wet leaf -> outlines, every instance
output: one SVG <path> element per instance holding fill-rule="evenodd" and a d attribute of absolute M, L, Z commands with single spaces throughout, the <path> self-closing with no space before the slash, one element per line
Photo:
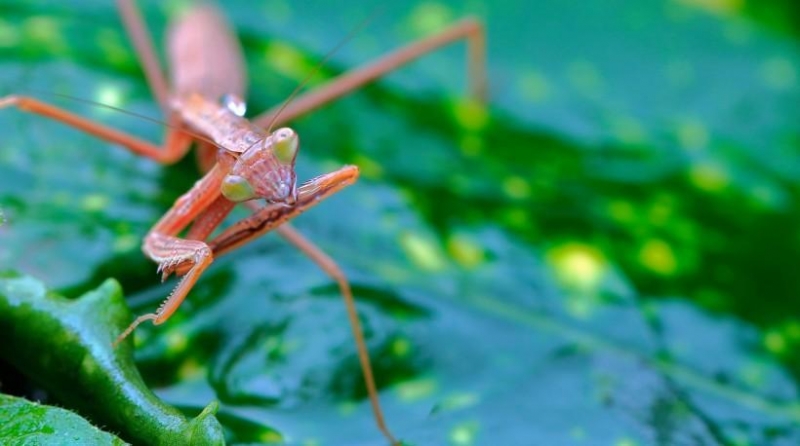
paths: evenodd
<path fill-rule="evenodd" d="M 66 445 L 70 444 L 97 445 L 123 445 L 127 443 L 109 434 L 101 431 L 83 419 L 65 409 L 37 404 L 23 399 L 0 394 L 0 417 L 5 421 L 0 428 L 0 438 L 5 444 L 28 445 Z"/>
<path fill-rule="evenodd" d="M 296 220 L 295 226 L 337 260 L 354 286 L 390 427 L 409 444 L 796 444 L 800 441 L 797 379 L 800 374 L 800 284 L 795 266 L 800 255 L 800 127 L 798 123 L 800 49 L 787 21 L 766 19 L 772 6 L 789 16 L 794 7 L 781 3 L 619 0 L 615 2 L 377 2 L 350 8 L 328 3 L 228 2 L 224 7 L 244 42 L 250 81 L 249 108 L 254 113 L 281 102 L 338 41 L 377 8 L 383 10 L 312 78 L 311 86 L 469 14 L 479 15 L 487 25 L 491 101 L 484 109 L 465 99 L 464 45 L 433 54 L 372 86 L 291 123 L 301 136 L 300 180 L 351 162 L 362 167 L 361 181 Z M 267 236 L 214 262 L 176 315 L 162 326 L 137 329 L 137 362 L 148 384 L 169 403 L 194 414 L 216 399 L 229 442 L 382 444 L 366 402 L 346 318 L 336 287 L 314 264 L 275 236 Z M 71 295 L 97 287 L 107 276 L 119 279 L 137 315 L 155 310 L 175 283 L 159 284 L 154 265 L 141 256 L 139 242 L 148 229 L 198 177 L 191 159 L 166 168 L 40 118 L 5 109 L 0 110 L 0 204 L 6 219 L 0 230 L 0 265 L 30 274 Z M 54 93 L 111 103 L 141 115 L 160 116 L 110 4 L 86 1 L 35 5 L 6 2 L 0 23 L 0 84 L 16 92 L 28 92 L 151 141 L 161 141 L 162 128 L 144 120 L 50 95 Z M 145 14 L 159 42 L 167 19 L 184 5 L 146 3 Z"/>
<path fill-rule="evenodd" d="M 101 287 L 72 301 L 48 292 L 42 284 L 33 278 L 4 273 L 0 278 L 0 332 L 4 333 L 4 342 L 0 350 L 0 357 L 33 379 L 59 400 L 93 419 L 97 424 L 111 428 L 132 442 L 158 444 L 198 443 L 207 444 L 223 444 L 222 428 L 214 417 L 217 407 L 215 402 L 210 403 L 196 419 L 189 421 L 177 410 L 163 403 L 147 388 L 133 363 L 130 342 L 124 342 L 116 349 L 111 344 L 127 325 L 131 315 L 122 298 L 118 284 L 112 280 L 106 281 Z M 26 423 L 36 423 L 36 417 L 30 417 Z"/>

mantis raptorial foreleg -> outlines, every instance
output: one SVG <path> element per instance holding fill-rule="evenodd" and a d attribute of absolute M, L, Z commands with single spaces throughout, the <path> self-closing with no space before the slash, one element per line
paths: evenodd
<path fill-rule="evenodd" d="M 222 181 L 224 172 L 217 165 L 188 192 L 182 196 L 146 236 L 143 249 L 148 256 L 159 264 L 158 270 L 162 275 L 162 280 L 174 273 L 182 276 L 180 282 L 156 312 L 140 316 L 116 339 L 115 344 L 120 342 L 141 323 L 150 320 L 157 325 L 166 321 L 177 309 L 203 271 L 211 264 L 214 256 L 236 248 L 292 219 L 348 185 L 354 183 L 358 176 L 358 169 L 353 166 L 346 166 L 334 172 L 316 177 L 300 186 L 296 203 L 292 206 L 277 204 L 267 206 L 235 224 L 207 243 L 203 242 L 232 209 L 234 203 L 215 193 Z M 193 219 L 194 223 L 184 239 L 175 235 L 185 228 Z"/>

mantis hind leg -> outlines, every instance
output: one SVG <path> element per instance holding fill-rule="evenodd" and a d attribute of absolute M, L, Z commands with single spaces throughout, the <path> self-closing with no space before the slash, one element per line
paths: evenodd
<path fill-rule="evenodd" d="M 118 0 L 117 3 L 124 26 L 133 44 L 150 88 L 165 115 L 169 115 L 168 99 L 169 95 L 169 88 L 163 70 L 156 54 L 150 33 L 140 13 L 133 0 Z"/>
<path fill-rule="evenodd" d="M 170 129 L 162 146 L 156 145 L 107 126 L 31 97 L 13 95 L 0 98 L 0 109 L 6 107 L 15 107 L 22 111 L 40 115 L 62 123 L 104 140 L 120 145 L 137 154 L 164 164 L 171 164 L 182 158 L 189 149 L 193 136 L 181 131 L 181 124 L 175 118 L 169 123 Z"/>
<path fill-rule="evenodd" d="M 282 237 L 305 254 L 336 282 L 344 301 L 347 315 L 355 342 L 360 365 L 364 378 L 366 388 L 377 427 L 392 444 L 399 444 L 388 428 L 380 402 L 369 355 L 364 338 L 363 330 L 358 316 L 354 297 L 348 280 L 338 264 L 320 248 L 301 234 L 289 224 L 282 224 L 275 229 Z M 249 202 L 245 205 L 254 212 L 260 209 L 259 205 L 253 202 Z"/>
<path fill-rule="evenodd" d="M 438 33 L 413 42 L 371 62 L 342 74 L 315 89 L 300 95 L 282 109 L 280 104 L 255 118 L 253 122 L 262 126 L 279 126 L 341 97 L 417 59 L 449 44 L 462 40 L 467 41 L 467 71 L 470 94 L 477 100 L 485 102 L 487 95 L 486 54 L 486 39 L 484 26 L 476 19 L 465 19 L 444 29 Z"/>
<path fill-rule="evenodd" d="M 373 413 L 377 426 L 392 444 L 398 443 L 389 430 L 381 407 L 367 347 L 364 338 L 363 330 L 357 312 L 355 302 L 349 282 L 344 273 L 335 261 L 317 246 L 287 223 L 275 229 L 280 235 L 304 253 L 337 283 L 344 301 L 348 318 L 356 345 L 359 360 Z"/>

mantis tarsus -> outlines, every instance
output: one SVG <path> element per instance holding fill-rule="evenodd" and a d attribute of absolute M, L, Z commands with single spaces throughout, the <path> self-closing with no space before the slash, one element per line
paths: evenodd
<path fill-rule="evenodd" d="M 377 426 L 392 444 L 398 443 L 385 423 L 350 286 L 342 271 L 332 259 L 288 224 L 289 220 L 358 179 L 358 167 L 347 166 L 296 185 L 294 166 L 299 144 L 297 135 L 289 128 L 271 129 L 337 98 L 431 51 L 458 40 L 467 40 L 472 94 L 481 99 L 485 94 L 485 40 L 483 28 L 476 20 L 466 19 L 437 34 L 407 45 L 371 63 L 340 76 L 317 88 L 250 120 L 243 118 L 245 104 L 241 99 L 245 89 L 242 50 L 220 14 L 208 6 L 195 8 L 170 27 L 168 43 L 171 84 L 169 88 L 146 27 L 132 0 L 117 0 L 121 16 L 144 70 L 150 88 L 167 118 L 169 128 L 164 144 L 160 147 L 30 97 L 14 95 L 0 98 L 0 108 L 12 106 L 62 122 L 161 163 L 171 163 L 183 158 L 193 142 L 197 142 L 201 168 L 208 173 L 183 195 L 146 235 L 142 249 L 149 258 L 156 262 L 164 280 L 171 274 L 182 276 L 172 293 L 155 312 L 139 316 L 119 336 L 116 343 L 122 342 L 141 322 L 164 323 L 174 313 L 205 269 L 220 255 L 274 230 L 306 254 L 337 282 L 344 299 L 368 393 Z M 246 203 L 255 212 L 213 237 L 208 239 L 237 203 Z M 264 207 L 255 206 L 255 200 L 264 200 Z"/>

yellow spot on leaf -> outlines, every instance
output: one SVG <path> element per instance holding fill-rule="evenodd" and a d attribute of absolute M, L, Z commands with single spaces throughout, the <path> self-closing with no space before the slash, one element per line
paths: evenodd
<path fill-rule="evenodd" d="M 163 6 L 166 15 L 174 20 L 188 13 L 192 8 L 192 4 L 190 0 L 174 0 L 176 1 L 164 2 Z"/>
<path fill-rule="evenodd" d="M 795 342 L 800 342 L 800 321 L 792 320 L 784 324 L 783 328 L 783 332 L 790 341 Z"/>
<path fill-rule="evenodd" d="M 111 64 L 120 65 L 118 64 L 123 64 L 131 60 L 129 50 L 118 34 L 118 32 L 109 28 L 105 28 L 98 31 L 97 39 L 98 45 L 103 53 L 103 57 Z"/>
<path fill-rule="evenodd" d="M 265 430 L 260 433 L 258 437 L 261 443 L 272 444 L 284 444 L 284 439 L 279 433 L 272 430 Z M 312 441 L 305 443 L 306 445 L 311 446 L 318 445 L 319 443 L 312 440 Z"/>
<path fill-rule="evenodd" d="M 553 266 L 560 281 L 566 285 L 581 290 L 592 290 L 597 287 L 606 269 L 606 262 L 601 252 L 592 246 L 579 243 L 568 243 L 551 249 L 547 254 L 548 261 Z"/>
<path fill-rule="evenodd" d="M 96 89 L 95 96 L 95 101 L 107 105 L 114 107 L 120 107 L 123 105 L 122 94 L 121 90 L 116 86 L 109 84 L 103 84 Z M 106 111 L 113 112 L 113 111 L 105 107 L 101 107 L 98 109 Z"/>
<path fill-rule="evenodd" d="M 473 131 L 477 131 L 485 128 L 488 122 L 488 113 L 485 105 L 476 100 L 464 99 L 455 103 L 453 109 L 454 119 L 466 130 Z"/>
<path fill-rule="evenodd" d="M 637 442 L 635 440 L 627 438 L 621 438 L 614 443 L 614 446 L 637 446 Z"/>
<path fill-rule="evenodd" d="M 294 48 L 286 44 L 279 42 L 273 42 L 266 47 L 265 56 L 267 63 L 271 65 L 276 71 L 285 76 L 298 81 L 304 79 L 311 69 L 305 61 L 302 54 Z"/>
<path fill-rule="evenodd" d="M 709 192 L 717 192 L 725 188 L 729 183 L 729 179 L 726 173 L 721 166 L 709 163 L 701 163 L 692 167 L 689 173 L 690 181 L 699 189 Z"/>
<path fill-rule="evenodd" d="M 113 242 L 112 249 L 117 254 L 130 252 L 136 250 L 139 246 L 141 242 L 140 238 L 132 234 L 125 234 L 119 236 L 115 238 Z"/>
<path fill-rule="evenodd" d="M 406 402 L 413 402 L 430 396 L 437 390 L 437 382 L 432 378 L 421 378 L 410 381 L 406 381 L 396 386 L 397 395 L 402 400 Z"/>
<path fill-rule="evenodd" d="M 28 19 L 23 22 L 23 31 L 26 39 L 37 46 L 48 49 L 51 54 L 65 54 L 68 48 L 66 43 L 69 39 L 65 39 L 61 31 L 61 27 L 59 22 L 49 17 L 36 16 Z"/>
<path fill-rule="evenodd" d="M 205 369 L 197 360 L 193 358 L 189 358 L 182 363 L 177 372 L 177 376 L 183 381 L 198 377 L 205 374 Z"/>
<path fill-rule="evenodd" d="M 447 249 L 453 259 L 462 266 L 468 269 L 475 268 L 483 262 L 485 258 L 484 250 L 470 237 L 462 235 L 456 235 L 449 238 L 447 245 Z"/>
<path fill-rule="evenodd" d="M 615 200 L 609 203 L 607 207 L 607 211 L 614 220 L 621 223 L 631 223 L 635 218 L 635 210 L 632 204 L 629 201 Z"/>
<path fill-rule="evenodd" d="M 652 271 L 661 275 L 672 275 L 677 269 L 677 262 L 671 246 L 664 241 L 659 239 L 650 239 L 642 246 L 639 252 L 639 259 L 642 265 Z"/>
<path fill-rule="evenodd" d="M 184 351 L 188 346 L 188 337 L 182 332 L 178 330 L 171 330 L 166 337 L 166 343 L 170 352 L 174 354 Z"/>
<path fill-rule="evenodd" d="M 18 46 L 21 40 L 21 34 L 18 29 L 18 28 L 14 26 L 8 21 L 0 18 L 0 48 L 12 48 Z"/>
<path fill-rule="evenodd" d="M 420 4 L 412 11 L 408 21 L 408 29 L 411 29 L 417 36 L 426 36 L 442 29 L 453 22 L 454 15 L 448 7 L 441 3 L 428 1 Z"/>
<path fill-rule="evenodd" d="M 106 208 L 110 201 L 109 197 L 104 195 L 98 194 L 90 194 L 83 197 L 81 201 L 81 209 L 91 212 L 94 211 L 100 211 Z"/>
<path fill-rule="evenodd" d="M 518 176 L 508 176 L 503 182 L 503 190 L 507 196 L 513 199 L 527 199 L 530 195 L 530 187 L 527 180 Z"/>
<path fill-rule="evenodd" d="M 384 170 L 381 164 L 370 158 L 363 155 L 359 155 L 355 157 L 354 163 L 360 168 L 360 173 L 363 177 L 373 179 L 378 179 L 383 176 Z"/>
<path fill-rule="evenodd" d="M 100 368 L 92 355 L 86 355 L 81 362 L 81 369 L 83 375 L 92 377 L 91 376 L 100 371 Z"/>
<path fill-rule="evenodd" d="M 463 392 L 459 393 L 453 394 L 444 398 L 438 405 L 440 411 L 448 411 L 464 409 L 473 406 L 478 403 L 480 399 L 478 395 L 474 393 L 469 393 Z"/>
<path fill-rule="evenodd" d="M 409 259 L 417 266 L 422 269 L 430 271 L 441 271 L 446 265 L 445 260 L 442 252 L 440 248 L 434 241 L 415 234 L 406 232 L 401 234 L 399 242 Z"/>
<path fill-rule="evenodd" d="M 338 405 L 337 409 L 340 415 L 345 416 L 349 416 L 355 413 L 357 409 L 358 405 L 353 401 L 345 401 Z"/>
<path fill-rule="evenodd" d="M 475 421 L 468 421 L 457 426 L 450 432 L 449 439 L 452 444 L 458 446 L 466 446 L 475 444 L 477 435 L 479 430 L 479 423 Z"/>
<path fill-rule="evenodd" d="M 766 349 L 772 353 L 776 355 L 783 355 L 788 353 L 788 343 L 786 339 L 783 334 L 775 330 L 768 330 L 764 336 L 763 343 Z"/>
<path fill-rule="evenodd" d="M 408 356 L 411 351 L 411 344 L 408 339 L 402 338 L 398 338 L 393 341 L 391 345 L 391 350 L 393 355 L 397 357 L 404 357 Z"/>

